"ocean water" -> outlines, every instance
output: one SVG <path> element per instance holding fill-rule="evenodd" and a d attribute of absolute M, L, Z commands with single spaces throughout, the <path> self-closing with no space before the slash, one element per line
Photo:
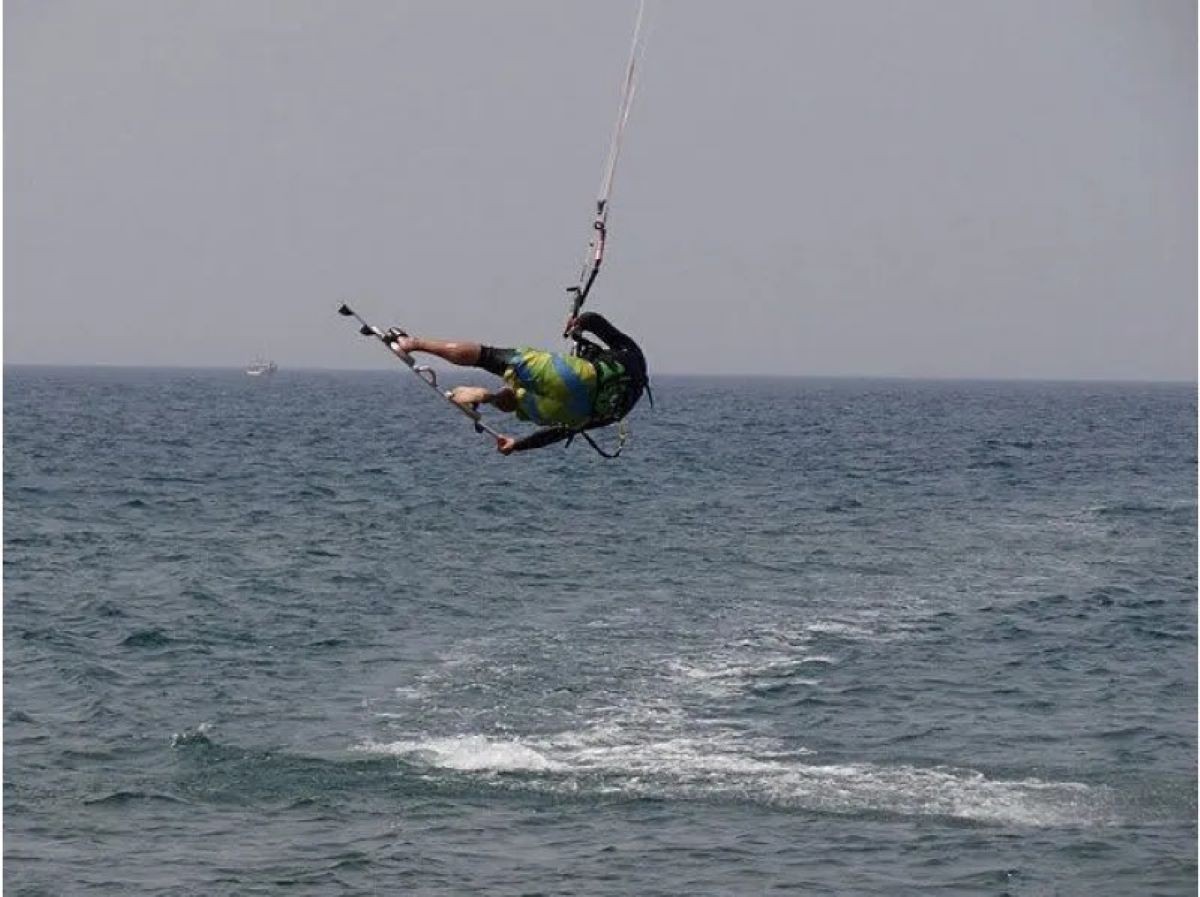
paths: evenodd
<path fill-rule="evenodd" d="M 260 381 L 237 372 L 7 368 L 4 383 L 4 888 L 9 895 L 477 894 L 685 895 L 820 894 L 1194 895 L 1197 887 L 1196 392 L 1194 386 L 661 378 L 653 410 L 639 406 L 625 457 L 608 463 L 581 445 L 504 458 L 403 372 L 288 372 Z"/>

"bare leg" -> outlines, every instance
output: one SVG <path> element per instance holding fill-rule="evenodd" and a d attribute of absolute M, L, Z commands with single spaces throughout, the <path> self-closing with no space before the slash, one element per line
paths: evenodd
<path fill-rule="evenodd" d="M 502 411 L 511 412 L 516 409 L 516 397 L 511 388 L 504 387 L 497 391 L 493 392 L 483 387 L 465 386 L 460 386 L 450 390 L 450 398 L 457 403 L 466 407 L 475 408 L 480 404 L 491 404 Z"/>
<path fill-rule="evenodd" d="M 396 340 L 392 345 L 395 351 L 404 353 L 421 352 L 429 353 L 460 366 L 477 366 L 482 354 L 482 344 L 471 342 L 453 342 L 405 336 Z M 449 396 L 456 404 L 474 409 L 480 404 L 492 404 L 500 410 L 511 413 L 517 409 L 517 399 L 512 389 L 506 386 L 494 392 L 482 387 L 459 386 L 450 391 Z"/>
<path fill-rule="evenodd" d="M 480 359 L 482 348 L 478 342 L 456 342 L 410 337 L 401 337 L 396 344 L 403 351 L 409 353 L 416 351 L 432 354 L 459 366 L 475 366 Z"/>
<path fill-rule="evenodd" d="M 464 407 L 475 409 L 478 405 L 491 403 L 494 395 L 484 387 L 472 386 L 456 386 L 448 394 L 451 400 Z"/>

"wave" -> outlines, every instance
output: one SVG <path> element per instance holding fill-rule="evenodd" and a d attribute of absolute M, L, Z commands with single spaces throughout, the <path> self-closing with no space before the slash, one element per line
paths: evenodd
<path fill-rule="evenodd" d="M 1197 505 L 1195 501 L 1181 499 L 1176 501 L 1158 502 L 1133 500 L 1124 502 L 1092 506 L 1085 509 L 1085 513 L 1102 518 L 1114 518 L 1137 517 L 1145 515 L 1164 515 L 1186 521 L 1194 518 L 1197 512 Z"/>
<path fill-rule="evenodd" d="M 154 803 L 185 804 L 189 802 L 169 794 L 157 792 L 137 790 L 119 790 L 104 795 L 92 798 L 86 798 L 82 801 L 85 806 L 102 806 L 119 807 L 135 803 Z"/>
<path fill-rule="evenodd" d="M 177 641 L 160 628 L 152 628 L 150 629 L 138 630 L 130 634 L 121 642 L 121 646 L 132 648 L 154 648 L 165 647 Z"/>

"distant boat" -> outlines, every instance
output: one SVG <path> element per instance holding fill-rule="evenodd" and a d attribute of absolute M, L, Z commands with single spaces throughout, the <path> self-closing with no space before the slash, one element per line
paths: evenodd
<path fill-rule="evenodd" d="M 252 376 L 269 376 L 275 373 L 278 368 L 275 362 L 271 360 L 259 359 L 252 361 L 246 370 L 247 375 Z"/>

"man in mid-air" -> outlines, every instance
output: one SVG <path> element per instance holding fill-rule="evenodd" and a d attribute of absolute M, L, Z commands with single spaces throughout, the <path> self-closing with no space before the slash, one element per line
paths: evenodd
<path fill-rule="evenodd" d="M 567 333 L 577 342 L 578 354 L 553 353 L 531 348 L 498 348 L 471 342 L 454 342 L 413 337 L 395 329 L 387 333 L 388 344 L 396 354 L 429 353 L 457 365 L 479 367 L 502 379 L 506 385 L 494 391 L 474 386 L 459 386 L 449 394 L 454 402 L 473 409 L 484 403 L 544 427 L 522 439 L 501 435 L 496 445 L 502 454 L 538 448 L 561 441 L 574 434 L 618 422 L 631 411 L 648 385 L 646 362 L 639 345 L 596 312 L 586 312 L 568 322 Z M 603 342 L 602 347 L 583 336 L 590 333 Z"/>

